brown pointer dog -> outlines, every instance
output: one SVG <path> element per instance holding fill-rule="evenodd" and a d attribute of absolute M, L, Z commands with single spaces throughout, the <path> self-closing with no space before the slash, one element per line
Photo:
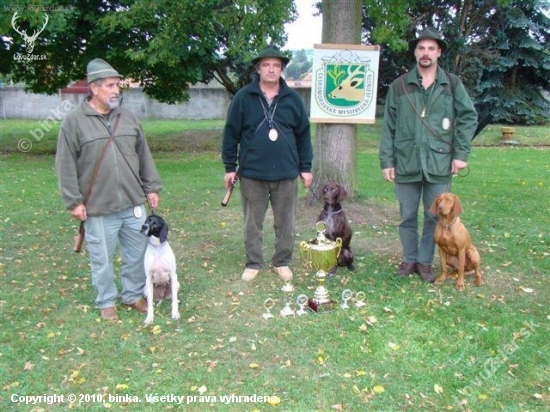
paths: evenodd
<path fill-rule="evenodd" d="M 446 192 L 437 196 L 430 209 L 431 213 L 439 219 L 434 234 L 434 239 L 438 246 L 441 263 L 441 274 L 435 281 L 436 284 L 440 284 L 449 276 L 458 274 L 458 279 L 456 285 L 456 289 L 460 291 L 465 290 L 464 281 L 464 276 L 465 272 L 475 271 L 474 284 L 479 287 L 482 283 L 480 267 L 480 256 L 478 251 L 472 242 L 469 232 L 460 220 L 459 216 L 463 211 L 459 198 L 453 193 Z M 456 269 L 449 274 L 447 272 L 447 266 Z"/>
<path fill-rule="evenodd" d="M 324 206 L 323 210 L 319 215 L 317 221 L 324 221 L 326 225 L 325 237 L 333 241 L 335 241 L 339 236 L 342 240 L 342 248 L 337 261 L 337 266 L 347 266 L 349 270 L 353 270 L 353 261 L 354 259 L 350 244 L 352 236 L 352 230 L 343 210 L 341 203 L 347 196 L 346 190 L 341 186 L 335 183 L 329 182 L 324 185 L 322 189 L 322 198 L 324 202 Z M 336 265 L 330 272 L 332 276 L 336 270 Z"/>

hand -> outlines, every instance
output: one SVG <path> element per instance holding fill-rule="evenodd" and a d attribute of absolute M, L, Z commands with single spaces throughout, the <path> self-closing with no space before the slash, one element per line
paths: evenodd
<path fill-rule="evenodd" d="M 156 193 L 148 193 L 147 196 L 148 203 L 150 208 L 153 210 L 158 208 L 160 202 L 160 198 L 158 194 Z"/>
<path fill-rule="evenodd" d="M 461 160 L 455 159 L 452 162 L 452 174 L 457 176 L 460 171 L 461 170 L 467 167 L 467 163 Z"/>
<path fill-rule="evenodd" d="M 236 178 L 236 172 L 226 172 L 224 176 L 224 185 L 225 189 L 229 189 L 229 188 Z"/>
<path fill-rule="evenodd" d="M 394 182 L 395 178 L 395 168 L 386 168 L 382 170 L 383 176 L 385 180 L 391 183 Z"/>
<path fill-rule="evenodd" d="M 313 174 L 309 172 L 301 172 L 300 174 L 300 178 L 302 181 L 303 185 L 306 189 L 309 188 L 313 180 Z"/>
<path fill-rule="evenodd" d="M 87 218 L 86 208 L 85 205 L 81 204 L 80 204 L 71 211 L 72 216 L 79 220 L 80 221 L 85 221 Z"/>

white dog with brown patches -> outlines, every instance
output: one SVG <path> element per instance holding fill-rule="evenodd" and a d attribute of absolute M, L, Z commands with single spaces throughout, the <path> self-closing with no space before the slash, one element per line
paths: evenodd
<path fill-rule="evenodd" d="M 144 264 L 146 279 L 144 294 L 147 299 L 148 305 L 147 316 L 144 323 L 148 325 L 152 323 L 154 318 L 154 302 L 159 302 L 165 299 L 172 299 L 172 319 L 176 320 L 180 318 L 179 309 L 179 302 L 177 296 L 180 286 L 176 271 L 176 261 L 175 256 L 167 240 L 168 232 L 168 226 L 163 219 L 159 216 L 152 214 L 146 220 L 140 232 L 149 238 L 149 242 L 144 257 Z"/>

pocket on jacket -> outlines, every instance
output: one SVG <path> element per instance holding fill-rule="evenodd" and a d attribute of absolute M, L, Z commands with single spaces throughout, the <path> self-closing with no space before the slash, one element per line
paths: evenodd
<path fill-rule="evenodd" d="M 432 175 L 439 176 L 447 176 L 451 173 L 452 151 L 452 146 L 444 141 L 440 139 L 432 139 L 430 142 L 430 149 L 428 161 L 428 173 Z"/>
<path fill-rule="evenodd" d="M 398 175 L 412 175 L 416 174 L 420 172 L 420 167 L 419 160 L 417 154 L 417 150 L 416 143 L 414 139 L 405 139 L 395 143 L 395 151 L 396 171 Z"/>

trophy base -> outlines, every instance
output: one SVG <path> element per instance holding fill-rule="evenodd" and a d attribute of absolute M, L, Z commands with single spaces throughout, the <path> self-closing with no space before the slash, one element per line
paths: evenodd
<path fill-rule="evenodd" d="M 314 298 L 309 298 L 308 301 L 308 307 L 313 311 L 319 313 L 319 312 L 332 311 L 334 308 L 334 301 L 330 300 L 329 301 L 320 303 L 321 302 L 316 302 Z"/>

